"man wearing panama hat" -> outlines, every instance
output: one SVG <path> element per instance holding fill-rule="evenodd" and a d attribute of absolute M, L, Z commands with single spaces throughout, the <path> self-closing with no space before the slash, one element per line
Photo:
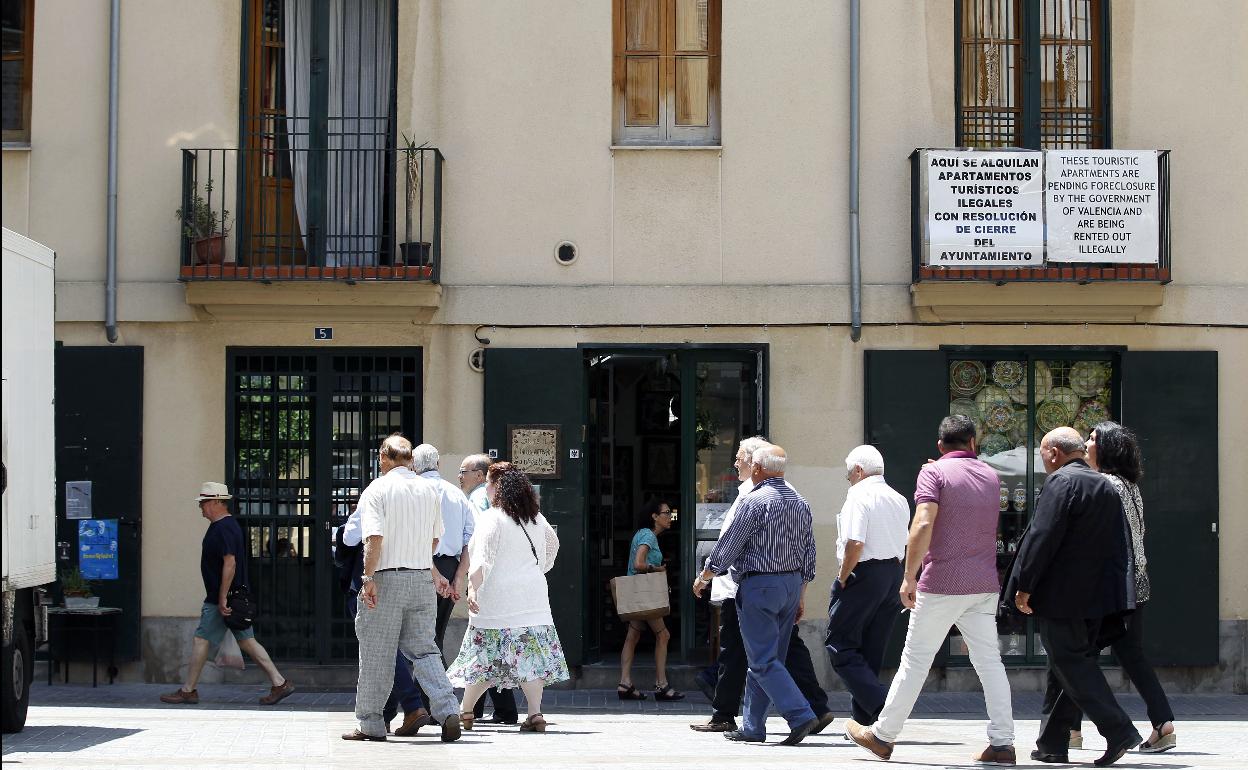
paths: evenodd
<path fill-rule="evenodd" d="M 199 699 L 196 686 L 211 647 L 220 644 L 228 630 L 233 633 L 241 650 L 249 655 L 267 674 L 272 684 L 269 694 L 258 700 L 263 705 L 275 705 L 294 691 L 294 685 L 281 675 L 264 648 L 254 637 L 254 629 L 233 630 L 226 626 L 225 617 L 231 614 L 227 599 L 230 589 L 247 585 L 247 547 L 242 528 L 232 516 L 227 501 L 233 499 L 227 486 L 217 482 L 204 482 L 196 500 L 202 516 L 210 522 L 203 539 L 200 564 L 205 590 L 199 625 L 195 633 L 186 682 L 175 692 L 160 696 L 162 702 L 174 704 L 197 704 Z"/>

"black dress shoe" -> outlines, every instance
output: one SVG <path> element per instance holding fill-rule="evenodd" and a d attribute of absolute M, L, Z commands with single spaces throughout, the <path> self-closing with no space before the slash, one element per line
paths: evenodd
<path fill-rule="evenodd" d="M 1045 763 L 1069 764 L 1068 755 L 1064 753 L 1060 754 L 1042 752 L 1038 750 L 1033 750 L 1029 757 L 1034 761 Z"/>
<path fill-rule="evenodd" d="M 781 741 L 781 745 L 791 746 L 798 744 L 812 733 L 820 724 L 820 720 L 816 717 L 792 729 L 788 737 Z"/>
<path fill-rule="evenodd" d="M 828 711 L 818 717 L 818 724 L 811 734 L 819 734 L 834 722 L 835 716 L 832 712 Z"/>
<path fill-rule="evenodd" d="M 1094 761 L 1094 765 L 1101 767 L 1111 765 L 1120 759 L 1129 751 L 1140 744 L 1143 739 L 1133 728 L 1131 736 L 1121 739 L 1107 746 L 1107 750 L 1101 757 Z"/>
<path fill-rule="evenodd" d="M 764 743 L 766 737 L 756 737 L 750 736 L 740 730 L 732 730 L 723 733 L 723 737 L 729 741 L 740 742 Z"/>
<path fill-rule="evenodd" d="M 513 715 L 509 717 L 496 714 L 492 714 L 488 719 L 482 720 L 484 723 L 514 725 L 518 723 L 518 715 Z"/>
<path fill-rule="evenodd" d="M 700 732 L 728 732 L 737 730 L 737 725 L 735 720 L 730 719 L 723 721 L 713 721 L 689 725 L 692 730 Z"/>

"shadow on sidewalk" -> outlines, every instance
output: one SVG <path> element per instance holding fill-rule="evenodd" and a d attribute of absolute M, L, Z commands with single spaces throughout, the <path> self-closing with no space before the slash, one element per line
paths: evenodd
<path fill-rule="evenodd" d="M 144 731 L 140 729 L 71 725 L 50 725 L 48 726 L 28 726 L 21 733 L 6 734 L 3 743 L 3 755 L 20 752 L 27 753 L 67 753 L 95 747 L 105 743 L 139 733 Z"/>

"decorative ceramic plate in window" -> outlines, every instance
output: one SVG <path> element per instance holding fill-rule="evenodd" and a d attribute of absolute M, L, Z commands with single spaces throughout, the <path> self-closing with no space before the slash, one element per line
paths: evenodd
<path fill-rule="evenodd" d="M 983 414 L 983 421 L 985 429 L 992 432 L 1003 433 L 1008 430 L 1013 421 L 1014 411 L 1009 403 L 993 403 Z"/>
<path fill-rule="evenodd" d="M 1013 445 L 1008 438 L 998 433 L 989 433 L 979 445 L 981 455 L 989 456 L 999 454 L 1013 448 Z"/>
<path fill-rule="evenodd" d="M 1004 406 L 1012 409 L 1012 402 L 1008 392 L 1003 388 L 993 385 L 987 385 L 981 389 L 975 397 L 975 402 L 981 416 L 986 417 L 993 406 Z"/>
<path fill-rule="evenodd" d="M 1073 390 L 1063 387 L 1058 387 L 1050 390 L 1045 400 L 1038 405 L 1036 411 L 1036 428 L 1042 432 L 1046 433 L 1058 427 L 1069 425 L 1080 402 L 1078 397 Z"/>
<path fill-rule="evenodd" d="M 1079 407 L 1074 420 L 1073 427 L 1077 430 L 1086 438 L 1094 427 L 1098 424 L 1111 419 L 1108 408 L 1098 400 L 1087 400 Z"/>
<path fill-rule="evenodd" d="M 1052 372 L 1047 362 L 1037 360 L 1034 364 L 1035 397 L 1037 402 L 1044 400 L 1048 393 L 1052 388 L 1053 383 Z"/>
<path fill-rule="evenodd" d="M 973 395 L 985 385 L 987 377 L 986 367 L 982 361 L 962 360 L 953 363 L 950 369 L 950 388 L 956 395 L 967 396 Z"/>
<path fill-rule="evenodd" d="M 993 363 L 991 371 L 991 378 L 994 383 L 1008 390 L 1018 387 L 1024 380 L 1025 371 L 1023 362 L 1004 360 Z"/>
<path fill-rule="evenodd" d="M 1108 383 L 1110 372 L 1109 366 L 1106 362 L 1096 361 L 1077 361 L 1070 367 L 1069 380 L 1072 389 L 1079 395 L 1085 397 L 1095 396 Z"/>
<path fill-rule="evenodd" d="M 969 398 L 958 398 L 950 402 L 948 415 L 960 414 L 968 417 L 975 421 L 977 424 L 982 420 L 977 406 L 973 400 Z"/>

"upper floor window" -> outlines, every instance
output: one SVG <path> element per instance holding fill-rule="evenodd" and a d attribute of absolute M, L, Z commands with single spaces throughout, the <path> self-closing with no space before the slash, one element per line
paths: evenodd
<path fill-rule="evenodd" d="M 720 0 L 614 0 L 613 30 L 614 46 L 614 141 L 618 144 L 655 144 L 718 145 L 720 141 Z"/>
<path fill-rule="evenodd" d="M 1109 74 L 1108 0 L 955 0 L 957 40 L 956 50 L 957 146 L 984 147 L 1016 146 L 1037 149 L 1101 149 L 1110 147 L 1108 78 Z"/>
<path fill-rule="evenodd" d="M 3 142 L 29 143 L 30 139 L 30 113 L 31 97 L 33 0 L 3 0 L 0 12 L 0 38 L 2 42 L 2 86 L 1 90 Z"/>

